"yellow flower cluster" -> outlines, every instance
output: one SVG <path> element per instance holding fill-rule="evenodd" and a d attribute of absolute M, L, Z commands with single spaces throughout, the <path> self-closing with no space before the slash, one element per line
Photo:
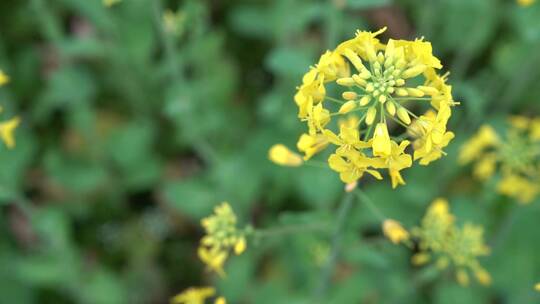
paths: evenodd
<path fill-rule="evenodd" d="M 207 298 L 213 297 L 216 292 L 214 288 L 210 287 L 203 287 L 199 288 L 191 287 L 182 292 L 171 299 L 171 304 L 204 304 Z M 217 297 L 213 304 L 226 304 L 226 300 L 222 297 Z"/>
<path fill-rule="evenodd" d="M 242 253 L 246 247 L 245 230 L 238 230 L 236 226 L 237 219 L 231 207 L 226 201 L 214 209 L 214 214 L 201 220 L 201 223 L 206 232 L 205 236 L 201 239 L 198 251 L 199 258 L 212 270 L 218 273 L 219 275 L 224 276 L 223 265 L 232 249 L 238 255 Z"/>
<path fill-rule="evenodd" d="M 462 164 L 474 162 L 473 175 L 480 180 L 486 180 L 494 176 L 499 167 L 501 178 L 497 186 L 497 192 L 516 198 L 520 202 L 529 204 L 540 192 L 540 118 L 531 119 L 523 116 L 514 116 L 509 119 L 509 127 L 504 137 L 500 136 L 493 128 L 488 125 L 482 126 L 477 133 L 462 146 L 459 159 Z"/>
<path fill-rule="evenodd" d="M 306 161 L 332 144 L 337 148 L 328 159 L 329 167 L 340 174 L 341 181 L 348 184 L 357 182 L 366 172 L 378 179 L 383 179 L 378 169 L 387 169 L 391 178 L 393 187 L 405 183 L 399 171 L 412 166 L 413 158 L 424 166 L 444 155 L 443 149 L 455 135 L 445 129 L 451 114 L 451 107 L 457 104 L 452 99 L 451 88 L 446 82 L 448 75 L 438 75 L 437 70 L 443 68 L 440 62 L 432 53 L 431 44 L 421 39 L 411 41 L 390 39 L 387 44 L 381 43 L 377 37 L 386 30 L 382 29 L 376 33 L 357 31 L 355 38 L 341 43 L 335 50 L 324 53 L 317 64 L 306 73 L 294 98 L 299 110 L 298 117 L 307 124 L 308 132 L 300 136 L 297 146 Z M 411 143 L 406 137 L 413 141 L 414 155 L 406 152 Z M 422 115 L 413 113 L 419 106 L 427 109 Z M 389 130 L 397 132 L 401 130 L 399 134 L 390 134 Z"/>
<path fill-rule="evenodd" d="M 457 268 L 456 277 L 460 284 L 465 285 L 469 284 L 469 279 L 468 270 L 472 272 L 480 283 L 484 285 L 490 284 L 491 278 L 488 272 L 478 262 L 477 258 L 489 254 L 489 248 L 484 244 L 482 227 L 470 224 L 466 224 L 462 227 L 457 227 L 455 223 L 455 218 L 449 211 L 448 201 L 441 199 L 436 199 L 431 205 L 423 219 L 420 227 L 413 228 L 412 235 L 419 239 L 419 245 L 420 253 L 416 254 L 412 259 L 413 263 L 418 265 L 426 263 L 432 259 L 432 255 L 436 257 L 436 264 L 439 268 L 444 269 L 451 263 Z"/>
<path fill-rule="evenodd" d="M 9 148 L 13 148 L 15 145 L 14 132 L 21 120 L 17 117 L 14 117 L 4 122 L 0 122 L 0 138 L 5 144 Z M 9 78 L 4 72 L 0 70 L 0 86 L 3 86 L 9 82 Z M 0 113 L 2 112 L 2 108 L 0 106 Z"/>

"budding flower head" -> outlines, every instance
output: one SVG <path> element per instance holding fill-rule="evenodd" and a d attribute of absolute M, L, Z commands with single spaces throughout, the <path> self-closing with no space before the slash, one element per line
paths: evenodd
<path fill-rule="evenodd" d="M 540 193 L 540 147 L 540 118 L 531 118 L 523 116 L 511 116 L 508 120 L 506 132 L 498 132 L 489 125 L 483 125 L 461 148 L 459 159 L 461 164 L 473 163 L 473 176 L 482 181 L 487 181 L 499 173 L 501 177 L 496 186 L 497 192 L 514 198 L 521 203 L 531 203 Z"/>
<path fill-rule="evenodd" d="M 394 220 L 390 219 L 386 219 L 383 223 L 383 232 L 384 234 L 392 243 L 397 244 L 408 240 L 409 238 L 409 234 L 406 229 L 403 228 L 400 223 Z"/>
<path fill-rule="evenodd" d="M 198 254 L 201 261 L 207 265 L 209 269 L 218 273 L 219 275 L 224 276 L 223 266 L 231 250 L 238 255 L 244 252 L 246 248 L 245 230 L 239 230 L 236 225 L 237 219 L 231 207 L 227 202 L 223 202 L 214 209 L 214 214 L 202 219 L 201 223 L 206 232 L 205 236 L 201 239 Z"/>
<path fill-rule="evenodd" d="M 387 169 L 391 177 L 393 187 L 406 184 L 399 171 L 412 166 L 412 157 L 403 157 L 409 154 L 422 165 L 426 165 L 444 155 L 443 149 L 455 135 L 445 129 L 451 114 L 451 107 L 457 104 L 452 98 L 451 87 L 447 83 L 447 74 L 441 75 L 437 72 L 443 67 L 438 59 L 433 54 L 431 44 L 422 38 L 413 41 L 389 39 L 387 43 L 380 42 L 378 36 L 386 30 L 384 28 L 376 32 L 357 31 L 355 37 L 340 44 L 333 50 L 323 54 L 318 62 L 305 74 L 294 98 L 295 102 L 298 107 L 298 118 L 307 125 L 309 136 L 321 135 L 327 137 L 328 146 L 335 146 L 333 153 L 328 159 L 328 164 L 331 169 L 339 173 L 341 180 L 347 184 L 358 180 L 366 173 L 378 179 L 383 179 L 379 171 Z M 356 114 L 359 118 L 357 124 L 347 131 L 331 129 L 337 125 L 331 121 Z M 306 159 L 315 155 L 312 149 Z M 406 140 L 407 136 L 411 137 L 411 141 Z M 421 112 L 412 112 L 421 108 Z M 415 132 L 410 131 L 414 126 Z M 405 130 L 405 134 L 398 133 Z"/>
<path fill-rule="evenodd" d="M 480 284 L 486 285 L 490 284 L 491 278 L 488 272 L 480 266 L 478 258 L 489 254 L 489 249 L 485 244 L 483 237 L 483 227 L 467 223 L 460 227 L 455 224 L 454 217 L 449 210 L 448 202 L 443 199 L 436 199 L 431 205 L 423 219 L 420 227 L 413 228 L 412 235 L 419 240 L 419 246 L 420 252 L 413 257 L 413 263 L 418 264 L 422 264 L 428 261 L 430 256 L 434 255 L 439 257 L 437 261 L 439 268 L 446 268 L 448 264 L 452 264 L 456 269 L 456 279 L 460 284 L 465 286 L 469 284 L 469 276 L 468 272 L 472 272 Z"/>

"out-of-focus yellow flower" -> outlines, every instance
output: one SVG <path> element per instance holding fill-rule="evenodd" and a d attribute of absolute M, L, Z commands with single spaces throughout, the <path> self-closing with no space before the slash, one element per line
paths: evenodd
<path fill-rule="evenodd" d="M 499 172 L 501 177 L 497 185 L 497 191 L 502 194 L 516 198 L 519 202 L 528 203 L 535 199 L 540 192 L 540 118 L 531 119 L 523 116 L 513 116 L 508 119 L 509 125 L 505 136 L 498 135 L 494 129 L 487 125 L 482 126 L 478 132 L 465 143 L 461 149 L 460 162 L 464 164 L 474 161 L 474 176 L 480 180 L 485 181 Z"/>
<path fill-rule="evenodd" d="M 510 174 L 506 174 L 497 185 L 497 190 L 501 193 L 509 196 L 514 197 L 521 203 L 530 203 L 538 194 L 540 190 L 540 184 L 534 183 L 527 179 L 518 175 Z"/>
<path fill-rule="evenodd" d="M 351 184 L 357 181 L 367 172 L 379 179 L 379 170 L 388 169 L 393 188 L 406 184 L 399 171 L 412 166 L 412 152 L 406 151 L 409 141 L 404 139 L 408 135 L 414 139 L 414 159 L 424 166 L 444 155 L 443 150 L 453 138 L 454 134 L 446 130 L 452 107 L 459 104 L 453 100 L 451 86 L 447 84 L 448 74 L 439 75 L 438 71 L 442 66 L 440 60 L 434 56 L 431 43 L 419 38 L 413 41 L 389 39 L 385 45 L 377 37 L 387 29 L 383 28 L 377 32 L 357 31 L 355 37 L 340 44 L 333 50 L 325 52 L 304 76 L 294 99 L 297 106 L 299 119 L 307 124 L 308 134 L 303 134 L 298 141 L 298 149 L 305 153 L 305 161 L 330 145 L 336 146 L 336 150 L 328 159 L 329 168 L 337 172 L 344 183 Z M 392 134 L 388 120 L 393 120 L 408 130 L 407 134 Z M 328 87 L 334 83 L 339 87 L 338 96 L 330 96 Z M 411 109 L 415 109 L 414 104 L 425 106 L 424 115 L 415 114 Z M 411 126 L 412 118 L 418 122 Z M 337 124 L 331 122 L 335 119 L 339 120 Z M 338 125 L 339 134 L 334 128 Z M 415 127 L 417 132 L 411 132 Z"/>
<path fill-rule="evenodd" d="M 209 269 L 216 272 L 221 276 L 225 275 L 223 266 L 231 250 L 238 255 L 244 252 L 246 248 L 246 240 L 244 230 L 238 230 L 236 226 L 237 219 L 231 207 L 227 202 L 223 202 L 214 209 L 214 214 L 201 220 L 201 223 L 206 232 L 205 236 L 201 239 L 198 254 L 202 262 L 207 265 Z"/>
<path fill-rule="evenodd" d="M 14 132 L 21 120 L 17 117 L 14 118 L 11 118 L 10 120 L 0 123 L 0 137 L 4 142 L 8 148 L 13 148 L 15 145 Z"/>
<path fill-rule="evenodd" d="M 386 219 L 383 223 L 383 232 L 384 234 L 392 243 L 397 244 L 401 243 L 408 240 L 409 238 L 409 234 L 406 229 L 403 228 L 400 223 L 394 220 L 390 219 Z"/>
<path fill-rule="evenodd" d="M 291 166 L 295 167 L 304 164 L 301 156 L 291 151 L 285 146 L 282 144 L 276 144 L 270 148 L 269 153 L 269 159 L 273 162 L 279 165 L 286 166 Z"/>
<path fill-rule="evenodd" d="M 218 297 L 215 302 L 215 304 L 225 304 L 227 303 L 225 298 L 223 297 Z"/>
<path fill-rule="evenodd" d="M 8 83 L 10 79 L 9 76 L 7 76 L 1 69 L 0 71 L 0 86 L 2 86 Z"/>
<path fill-rule="evenodd" d="M 448 202 L 443 199 L 437 199 L 432 203 L 423 219 L 420 227 L 415 227 L 412 231 L 412 235 L 419 239 L 419 246 L 420 252 L 414 256 L 412 262 L 417 265 L 425 263 L 430 260 L 432 255 L 437 256 L 437 267 L 444 270 L 451 262 L 457 270 L 456 275 L 457 281 L 462 285 L 469 285 L 469 276 L 468 271 L 471 271 L 480 283 L 487 286 L 491 281 L 489 274 L 478 262 L 478 258 L 489 254 L 489 249 L 485 244 L 483 238 L 483 231 L 482 227 L 467 223 L 462 227 L 455 226 L 454 217 L 449 211 Z"/>
<path fill-rule="evenodd" d="M 200 287 L 202 288 L 191 287 L 182 292 L 171 299 L 171 304 L 204 304 L 207 299 L 213 297 L 215 294 L 215 289 L 211 287 Z"/>
<path fill-rule="evenodd" d="M 461 148 L 459 159 L 460 163 L 465 164 L 477 159 L 481 156 L 483 151 L 487 148 L 495 146 L 499 144 L 499 138 L 494 129 L 488 125 L 483 125 L 479 130 L 477 134 L 469 139 Z"/>
<path fill-rule="evenodd" d="M 522 6 L 529 6 L 535 3 L 536 0 L 517 0 L 517 3 Z"/>
<path fill-rule="evenodd" d="M 186 17 L 184 12 L 180 11 L 175 12 L 167 8 L 163 14 L 163 26 L 166 32 L 170 33 L 177 36 L 181 35 L 183 33 Z"/>
<path fill-rule="evenodd" d="M 112 7 L 112 6 L 117 4 L 121 2 L 123 0 L 102 0 L 103 5 L 107 7 Z"/>
<path fill-rule="evenodd" d="M 540 292 L 540 283 L 536 283 L 538 284 L 535 284 L 534 289 L 539 292 Z"/>
<path fill-rule="evenodd" d="M 486 180 L 493 176 L 494 173 L 496 169 L 497 159 L 497 155 L 493 153 L 489 154 L 487 154 L 477 162 L 474 168 L 474 176 L 481 180 Z"/>

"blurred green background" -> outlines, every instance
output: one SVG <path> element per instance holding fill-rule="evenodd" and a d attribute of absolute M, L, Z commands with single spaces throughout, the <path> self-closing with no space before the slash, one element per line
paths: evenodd
<path fill-rule="evenodd" d="M 321 261 L 330 245 L 329 233 L 308 233 L 269 238 L 259 243 L 248 242 L 247 252 L 228 261 L 225 280 L 205 271 L 195 252 L 203 232 L 198 223 L 219 201 L 229 201 L 242 223 L 267 228 L 292 223 L 311 223 L 332 219 L 344 188 L 334 171 L 310 167 L 280 168 L 267 161 L 267 148 L 280 141 L 292 148 L 305 127 L 297 118 L 293 96 L 304 72 L 328 49 L 353 36 L 356 29 L 371 30 L 389 26 L 382 39 L 426 37 L 450 74 L 455 99 L 463 103 L 455 111 L 449 127 L 457 136 L 447 150 L 448 156 L 427 167 L 415 166 L 403 173 L 408 185 L 392 191 L 388 180 L 360 185 L 386 214 L 410 227 L 418 224 L 428 204 L 438 196 L 447 197 L 460 223 L 469 221 L 484 225 L 492 255 L 480 260 L 493 277 L 492 287 L 458 286 L 451 271 L 426 279 L 424 269 L 410 265 L 411 249 L 392 245 L 383 238 L 378 220 L 362 204 L 354 204 L 343 238 L 344 245 L 326 297 L 318 299 L 320 303 L 540 303 L 540 295 L 531 288 L 540 278 L 539 201 L 523 206 L 494 192 L 494 182 L 483 185 L 471 179 L 469 170 L 456 163 L 458 147 L 485 121 L 499 128 L 509 113 L 540 114 L 540 3 L 524 8 L 509 0 L 324 0 L 203 0 L 181 1 L 124 0 L 108 9 L 100 0 L 0 0 L 0 67 L 12 78 L 10 83 L 0 89 L 0 101 L 6 117 L 20 115 L 23 123 L 16 133 L 16 149 L 0 149 L 0 303 L 167 303 L 170 297 L 188 287 L 213 285 L 232 303 L 314 303 L 313 294 L 321 274 Z M 167 8 L 178 13 L 173 26 L 164 27 L 162 15 Z"/>

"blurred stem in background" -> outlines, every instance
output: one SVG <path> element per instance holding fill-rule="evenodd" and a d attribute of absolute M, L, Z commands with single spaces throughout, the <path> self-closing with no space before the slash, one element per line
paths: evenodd
<path fill-rule="evenodd" d="M 346 193 L 340 202 L 334 232 L 332 238 L 331 250 L 326 263 L 323 267 L 318 288 L 314 296 L 316 302 L 322 299 L 326 293 L 330 284 L 331 275 L 336 264 L 340 249 L 343 232 L 346 223 L 347 217 L 351 210 L 353 202 L 353 193 Z"/>

